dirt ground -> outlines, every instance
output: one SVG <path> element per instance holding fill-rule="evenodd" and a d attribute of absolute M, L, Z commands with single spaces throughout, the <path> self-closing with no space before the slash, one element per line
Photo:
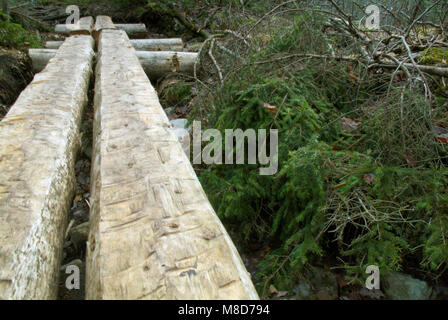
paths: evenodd
<path fill-rule="evenodd" d="M 6 114 L 10 107 L 15 101 L 21 92 L 28 84 L 32 80 L 33 76 L 31 61 L 25 53 L 17 50 L 5 49 L 0 48 L 0 120 Z"/>

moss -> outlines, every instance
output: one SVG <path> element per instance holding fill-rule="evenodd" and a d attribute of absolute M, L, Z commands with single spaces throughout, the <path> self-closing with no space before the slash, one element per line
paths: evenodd
<path fill-rule="evenodd" d="M 447 66 L 448 64 L 448 50 L 443 48 L 437 47 L 433 47 L 423 51 L 422 54 L 421 63 L 429 65 L 440 65 Z"/>

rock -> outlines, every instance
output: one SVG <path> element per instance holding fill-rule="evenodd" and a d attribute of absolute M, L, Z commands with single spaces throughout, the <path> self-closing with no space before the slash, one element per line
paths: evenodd
<path fill-rule="evenodd" d="M 323 268 L 312 267 L 310 271 L 304 274 L 298 284 L 293 290 L 294 291 L 296 300 L 334 300 L 338 298 L 338 287 L 337 280 L 335 275 L 329 271 L 322 269 Z"/>
<path fill-rule="evenodd" d="M 433 291 L 433 295 L 431 298 L 431 299 L 442 300 L 448 300 L 448 287 L 445 287 L 437 285 L 438 286 L 435 286 Z"/>
<path fill-rule="evenodd" d="M 367 289 L 366 287 L 362 287 L 359 292 L 360 296 L 364 298 L 375 300 L 379 300 L 384 298 L 385 297 L 383 292 L 381 290 L 375 289 Z"/>
<path fill-rule="evenodd" d="M 84 206 L 79 206 L 81 207 L 77 207 L 73 212 L 73 215 L 74 219 L 80 221 L 84 222 L 88 221 L 89 217 L 89 209 Z"/>
<path fill-rule="evenodd" d="M 85 222 L 73 228 L 69 233 L 71 241 L 74 245 L 77 250 L 84 249 L 86 249 L 85 248 L 89 233 L 89 222 Z"/>
<path fill-rule="evenodd" d="M 427 300 L 431 297 L 432 290 L 425 281 L 413 278 L 412 276 L 396 272 L 389 272 L 381 276 L 381 282 L 382 288 L 386 295 L 386 299 L 399 300 Z"/>
<path fill-rule="evenodd" d="M 169 107 L 165 109 L 165 112 L 168 116 L 174 113 L 175 109 L 174 107 Z"/>
<path fill-rule="evenodd" d="M 181 118 L 179 119 L 171 120 L 170 122 L 173 126 L 174 129 L 187 129 L 187 125 L 188 121 L 189 120 Z"/>

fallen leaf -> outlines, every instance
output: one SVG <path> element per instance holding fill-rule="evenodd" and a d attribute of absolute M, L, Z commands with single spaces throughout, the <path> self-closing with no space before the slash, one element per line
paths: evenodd
<path fill-rule="evenodd" d="M 342 126 L 342 130 L 347 132 L 349 133 L 353 133 L 357 130 L 360 123 L 360 121 L 355 120 L 348 118 L 342 117 L 344 118 L 341 118 L 340 122 Z"/>
<path fill-rule="evenodd" d="M 363 177 L 364 180 L 366 184 L 370 185 L 374 182 L 375 178 L 376 177 L 372 174 L 365 174 Z"/>
<path fill-rule="evenodd" d="M 446 137 L 440 136 L 438 138 L 437 136 L 438 141 L 444 144 L 447 144 L 448 143 L 448 139 Z"/>
<path fill-rule="evenodd" d="M 347 185 L 347 182 L 342 182 L 344 183 L 341 183 L 332 187 L 333 189 L 337 189 L 343 187 Z"/>
<path fill-rule="evenodd" d="M 275 296 L 275 298 L 279 298 L 284 297 L 288 295 L 288 291 L 282 291 L 278 292 Z"/>
<path fill-rule="evenodd" d="M 405 151 L 405 157 L 408 164 L 411 168 L 415 167 L 416 165 L 414 158 L 414 157 L 413 153 L 407 151 L 406 153 Z"/>
<path fill-rule="evenodd" d="M 265 108 L 268 109 L 269 112 L 275 114 L 277 111 L 277 107 L 265 102 L 264 105 Z"/>
<path fill-rule="evenodd" d="M 271 294 L 277 294 L 278 292 L 278 291 L 275 286 L 271 284 L 269 288 L 270 295 Z"/>

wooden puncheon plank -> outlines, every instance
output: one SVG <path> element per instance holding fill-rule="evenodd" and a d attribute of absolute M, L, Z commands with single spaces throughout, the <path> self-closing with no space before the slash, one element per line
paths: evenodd
<path fill-rule="evenodd" d="M 125 32 L 118 30 L 102 30 L 98 44 L 99 56 L 96 72 L 94 138 L 91 194 L 93 198 L 90 219 L 90 233 L 87 245 L 86 280 L 86 299 L 259 299 L 249 275 L 231 239 L 211 206 L 189 161 L 176 137 L 154 89 L 144 72 Z"/>
<path fill-rule="evenodd" d="M 83 109 L 87 101 L 87 94 L 90 77 L 92 73 L 93 49 L 93 40 L 91 36 L 79 35 L 68 38 L 43 72 L 39 73 L 21 94 L 8 113 L 0 123 L 0 299 L 55 299 L 57 294 L 59 268 L 62 251 L 64 229 L 72 198 L 74 183 L 74 165 L 76 153 L 79 147 L 79 128 Z"/>

